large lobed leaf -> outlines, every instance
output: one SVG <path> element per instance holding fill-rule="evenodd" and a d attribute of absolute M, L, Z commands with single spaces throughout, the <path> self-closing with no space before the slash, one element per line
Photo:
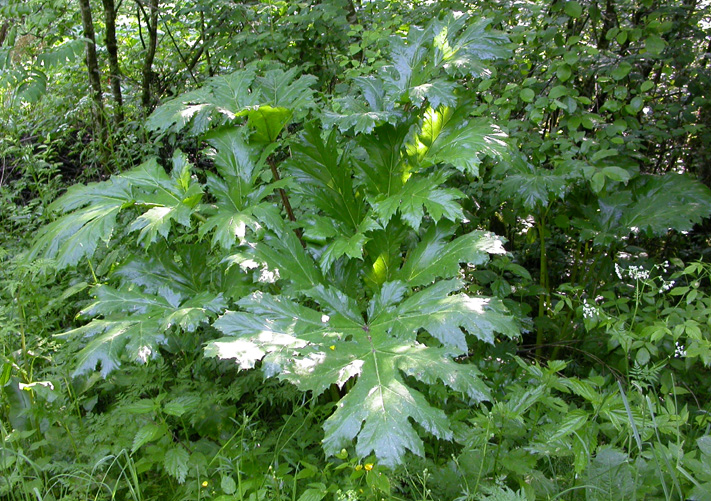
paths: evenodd
<path fill-rule="evenodd" d="M 195 296 L 185 298 L 165 285 L 152 294 L 129 290 L 118 289 L 105 285 L 96 287 L 96 301 L 80 312 L 81 315 L 94 317 L 103 315 L 104 319 L 94 319 L 85 326 L 66 332 L 61 336 L 91 338 L 78 355 L 74 375 L 78 375 L 94 370 L 100 363 L 101 373 L 104 377 L 120 366 L 123 360 L 142 363 L 157 356 L 159 347 L 168 340 L 168 331 L 175 326 L 186 332 L 193 332 L 200 325 L 228 306 L 220 294 L 212 294 L 206 291 Z"/>
<path fill-rule="evenodd" d="M 138 240 L 147 247 L 156 242 L 159 237 L 167 238 L 175 222 L 189 228 L 191 224 L 191 216 L 202 196 L 202 188 L 191 176 L 190 165 L 183 153 L 177 152 L 173 159 L 173 168 L 170 176 L 153 158 L 138 167 L 101 183 L 93 183 L 85 186 L 75 185 L 50 206 L 50 210 L 64 213 L 57 220 L 41 229 L 29 252 L 29 258 L 52 258 L 57 260 L 59 269 L 75 265 L 85 258 L 91 258 L 100 242 L 107 244 L 116 230 L 118 214 L 130 208 L 136 209 L 139 214 L 129 225 L 129 231 L 139 231 Z"/>
<path fill-rule="evenodd" d="M 319 283 L 307 289 L 308 283 L 318 275 L 318 268 L 295 241 L 291 253 L 298 249 L 296 261 L 281 260 L 282 270 L 301 282 L 301 290 L 309 298 L 309 307 L 288 298 L 258 292 L 238 302 L 242 312 L 230 311 L 221 316 L 213 325 L 228 336 L 207 343 L 206 354 L 235 360 L 242 369 L 254 367 L 259 361 L 266 376 L 277 375 L 292 382 L 302 390 L 320 394 L 333 384 L 341 386 L 355 377 L 355 384 L 325 424 L 324 448 L 328 454 L 334 454 L 356 438 L 356 453 L 363 458 L 373 452 L 383 464 L 394 465 L 400 462 L 406 450 L 423 455 L 423 445 L 413 422 L 438 438 L 450 439 L 452 435 L 446 415 L 428 402 L 422 394 L 407 383 L 407 376 L 429 384 L 440 381 L 473 402 L 488 399 L 489 391 L 474 365 L 454 363 L 453 358 L 468 351 L 467 334 L 491 344 L 497 333 L 516 337 L 519 327 L 498 300 L 468 296 L 458 292 L 464 284 L 457 280 L 440 281 L 413 293 L 411 285 L 398 280 L 383 283 L 365 309 L 345 291 Z M 420 284 L 457 274 L 459 262 L 485 262 L 487 251 L 502 252 L 500 242 L 490 235 L 479 232 L 445 243 L 452 234 L 451 227 L 443 225 L 429 231 L 398 274 Z M 426 345 L 420 335 L 424 330 L 440 344 Z M 268 245 L 284 245 L 281 239 Z M 274 256 L 283 253 L 274 248 Z"/>
<path fill-rule="evenodd" d="M 286 71 L 279 69 L 270 70 L 258 77 L 253 68 L 247 67 L 227 75 L 213 77 L 207 80 L 203 87 L 166 102 L 159 106 L 148 119 L 147 128 L 162 133 L 172 130 L 179 133 L 190 124 L 192 135 L 200 135 L 216 125 L 223 125 L 230 122 L 236 118 L 246 116 L 255 133 L 255 137 L 262 142 L 268 143 L 274 141 L 284 127 L 293 119 L 301 120 L 315 105 L 313 86 L 317 80 L 315 76 L 303 75 L 296 79 L 297 68 Z"/>

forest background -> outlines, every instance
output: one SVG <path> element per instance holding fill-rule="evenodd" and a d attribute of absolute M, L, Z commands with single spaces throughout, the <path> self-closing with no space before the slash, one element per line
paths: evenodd
<path fill-rule="evenodd" d="M 711 499 L 711 266 L 709 259 L 711 200 L 711 12 L 706 0 L 374 1 L 345 0 L 167 2 L 163 0 L 0 0 L 0 346 L 0 498 L 31 500 L 356 500 Z"/>

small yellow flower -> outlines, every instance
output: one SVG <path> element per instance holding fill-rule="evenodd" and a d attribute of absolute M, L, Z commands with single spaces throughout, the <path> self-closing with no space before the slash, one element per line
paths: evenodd
<path fill-rule="evenodd" d="M 370 471 L 372 470 L 374 465 L 372 463 L 368 463 L 364 466 L 366 471 Z"/>
<path fill-rule="evenodd" d="M 206 480 L 204 481 L 203 481 L 201 485 L 203 486 L 201 487 L 207 487 L 208 485 L 208 481 Z"/>
<path fill-rule="evenodd" d="M 335 345 L 332 345 L 328 348 L 330 348 L 330 350 L 335 350 Z"/>
<path fill-rule="evenodd" d="M 360 464 L 359 464 L 355 466 L 355 470 L 358 471 L 362 470 L 363 466 Z"/>

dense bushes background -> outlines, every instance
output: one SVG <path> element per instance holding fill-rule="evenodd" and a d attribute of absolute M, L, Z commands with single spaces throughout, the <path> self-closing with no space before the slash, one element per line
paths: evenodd
<path fill-rule="evenodd" d="M 0 4 L 0 152 L 0 298 L 0 497 L 8 499 L 433 499 L 708 499 L 711 495 L 709 405 L 711 349 L 708 247 L 709 227 L 710 14 L 703 1 L 400 2 L 396 1 L 210 2 L 8 1 Z M 85 56 L 91 35 L 95 34 L 96 62 Z"/>

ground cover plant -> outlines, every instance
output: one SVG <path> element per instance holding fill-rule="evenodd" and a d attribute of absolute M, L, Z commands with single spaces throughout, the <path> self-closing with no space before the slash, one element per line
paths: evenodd
<path fill-rule="evenodd" d="M 695 2 L 547 2 L 539 6 L 482 2 L 263 2 L 190 4 L 81 2 L 78 9 L 59 0 L 42 9 L 32 1 L 3 3 L 0 36 L 3 141 L 0 396 L 0 496 L 4 499 L 406 500 L 527 499 L 707 499 L 711 494 L 709 419 L 709 310 L 708 217 L 711 212 L 704 139 L 708 133 L 707 13 Z"/>

